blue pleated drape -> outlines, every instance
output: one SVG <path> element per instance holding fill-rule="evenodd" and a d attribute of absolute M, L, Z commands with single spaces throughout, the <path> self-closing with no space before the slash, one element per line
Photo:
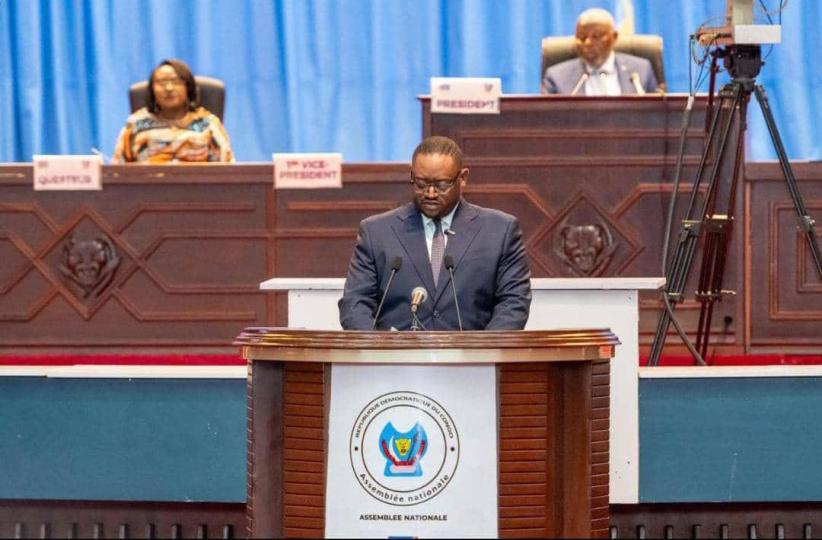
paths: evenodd
<path fill-rule="evenodd" d="M 431 76 L 501 76 L 505 93 L 537 93 L 539 88 L 540 40 L 542 36 L 570 34 L 579 11 L 596 5 L 616 12 L 622 0 L 9 0 L 0 0 L 0 161 L 29 161 L 34 153 L 87 153 L 94 147 L 109 155 L 128 112 L 127 89 L 131 83 L 145 79 L 154 65 L 167 56 L 184 59 L 196 73 L 222 78 L 228 87 L 225 120 L 239 161 L 269 161 L 273 152 L 341 151 L 346 161 L 406 161 L 421 134 L 421 115 L 417 95 L 427 93 Z M 772 48 L 758 81 L 765 85 L 789 155 L 795 159 L 822 159 L 822 72 L 818 66 L 822 1 L 794 0 L 783 13 L 783 43 Z M 689 63 L 688 37 L 703 21 L 723 15 L 725 0 L 633 0 L 636 32 L 661 34 L 664 38 L 666 74 L 671 92 L 687 92 Z M 774 154 L 758 107 L 752 106 L 748 159 L 773 159 Z M 777 7 L 779 0 L 766 0 L 766 6 Z"/>

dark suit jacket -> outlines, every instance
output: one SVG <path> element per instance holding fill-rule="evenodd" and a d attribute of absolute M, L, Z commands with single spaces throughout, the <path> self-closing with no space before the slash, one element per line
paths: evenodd
<path fill-rule="evenodd" d="M 642 88 L 648 93 L 657 92 L 658 84 L 651 63 L 647 59 L 623 53 L 615 52 L 615 64 L 622 94 L 637 94 L 636 90 L 630 78 L 633 73 L 637 73 Z M 556 94 L 570 94 L 578 82 L 584 71 L 584 62 L 578 57 L 547 67 L 544 74 L 542 88 L 543 93 Z M 584 88 L 580 88 L 577 95 L 585 96 Z"/>
<path fill-rule="evenodd" d="M 343 329 L 370 331 L 376 309 L 389 280 L 391 260 L 397 256 L 402 258 L 401 268 L 396 274 L 385 301 L 377 328 L 405 330 L 411 326 L 410 295 L 415 286 L 423 286 L 428 293 L 428 299 L 419 307 L 418 316 L 426 330 L 454 330 L 459 328 L 449 274 L 444 264 L 435 289 L 427 250 L 421 215 L 412 202 L 400 208 L 362 220 L 346 279 L 343 298 L 339 301 L 340 319 Z M 445 254 L 453 257 L 455 264 L 454 276 L 464 330 L 513 330 L 525 328 L 531 299 L 530 276 L 521 231 L 516 218 L 502 212 L 473 205 L 462 199 L 450 225 L 454 234 L 448 236 Z"/>

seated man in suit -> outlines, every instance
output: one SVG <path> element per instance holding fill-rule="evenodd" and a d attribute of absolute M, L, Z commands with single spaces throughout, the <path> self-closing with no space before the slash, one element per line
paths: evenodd
<path fill-rule="evenodd" d="M 463 165 L 461 148 L 450 138 L 435 136 L 423 140 L 413 153 L 411 170 L 412 202 L 385 213 L 367 218 L 361 222 L 339 307 L 342 328 L 352 330 L 389 329 L 407 330 L 412 325 L 411 298 L 413 289 L 421 287 L 428 293 L 416 312 L 423 330 L 454 330 L 460 328 L 460 318 L 464 330 L 514 330 L 524 328 L 528 317 L 531 298 L 530 275 L 520 227 L 516 218 L 502 212 L 473 205 L 461 198 L 470 170 Z M 377 310 L 383 296 L 384 302 L 378 315 Z M 454 283 L 449 272 L 449 266 L 453 269 Z"/>
<path fill-rule="evenodd" d="M 626 94 L 638 94 L 657 91 L 658 85 L 651 63 L 647 59 L 623 53 L 614 52 L 613 48 L 618 36 L 612 15 L 604 9 L 592 8 L 581 13 L 576 23 L 576 48 L 578 57 L 546 68 L 543 78 L 542 93 L 596 96 L 616 96 Z"/>

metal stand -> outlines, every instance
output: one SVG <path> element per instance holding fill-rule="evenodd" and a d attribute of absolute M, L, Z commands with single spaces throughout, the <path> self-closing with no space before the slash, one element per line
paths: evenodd
<path fill-rule="evenodd" d="M 425 330 L 425 328 L 422 324 L 417 315 L 415 310 L 412 309 L 411 314 L 412 319 L 412 323 L 410 329 L 412 331 L 416 331 Z"/>
<path fill-rule="evenodd" d="M 762 64 L 760 47 L 756 45 L 739 45 L 718 50 L 716 54 L 724 57 L 725 66 L 732 75 L 732 81 L 718 92 L 718 102 L 710 122 L 706 144 L 696 174 L 675 252 L 666 273 L 666 287 L 663 293 L 664 309 L 660 316 L 648 363 L 652 366 L 657 365 L 672 321 L 698 364 L 705 364 L 704 357 L 707 351 L 714 305 L 721 300 L 723 295 L 736 293 L 721 288 L 724 275 L 727 250 L 733 226 L 736 187 L 742 164 L 744 137 L 747 126 L 747 112 L 751 94 L 755 94 L 763 114 L 795 208 L 799 218 L 799 226 L 808 243 L 818 271 L 822 278 L 822 253 L 817 242 L 814 220 L 808 215 L 786 154 L 763 88 L 754 82 Z M 677 323 L 673 313 L 676 305 L 683 300 L 684 291 L 700 236 L 704 236 L 701 267 L 696 298 L 701 304 L 695 347 L 689 342 Z M 701 202 L 696 204 L 701 186 L 707 175 L 707 184 Z M 726 171 L 731 171 L 724 183 L 722 177 Z M 728 142 L 735 137 L 734 144 Z"/>

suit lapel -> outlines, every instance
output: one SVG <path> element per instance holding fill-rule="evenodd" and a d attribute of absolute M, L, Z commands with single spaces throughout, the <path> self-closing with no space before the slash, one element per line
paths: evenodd
<path fill-rule="evenodd" d="M 575 63 L 575 68 L 570 79 L 570 85 L 565 93 L 570 94 L 579 82 L 582 76 L 586 71 L 585 63 L 580 59 Z M 577 91 L 577 95 L 582 96 L 586 95 L 585 92 L 585 87 L 584 82 Z"/>
<path fill-rule="evenodd" d="M 619 55 L 616 55 L 615 60 L 615 68 L 617 72 L 622 95 L 632 94 L 636 94 L 633 84 L 630 80 L 630 74 L 627 68 L 620 60 Z"/>
<path fill-rule="evenodd" d="M 405 206 L 404 211 L 398 216 L 398 220 L 392 224 L 392 228 L 407 256 L 413 265 L 422 283 L 432 297 L 435 289 L 422 222 L 420 214 L 412 202 Z"/>
<path fill-rule="evenodd" d="M 452 221 L 450 229 L 454 234 L 449 234 L 444 255 L 450 255 L 454 260 L 454 264 L 458 267 L 461 260 L 474 240 L 481 227 L 481 223 L 477 218 L 479 213 L 474 206 L 462 199 Z M 443 292 L 449 287 L 450 276 L 443 263 L 438 281 L 438 286 L 434 298 L 434 305 L 438 301 Z"/>

